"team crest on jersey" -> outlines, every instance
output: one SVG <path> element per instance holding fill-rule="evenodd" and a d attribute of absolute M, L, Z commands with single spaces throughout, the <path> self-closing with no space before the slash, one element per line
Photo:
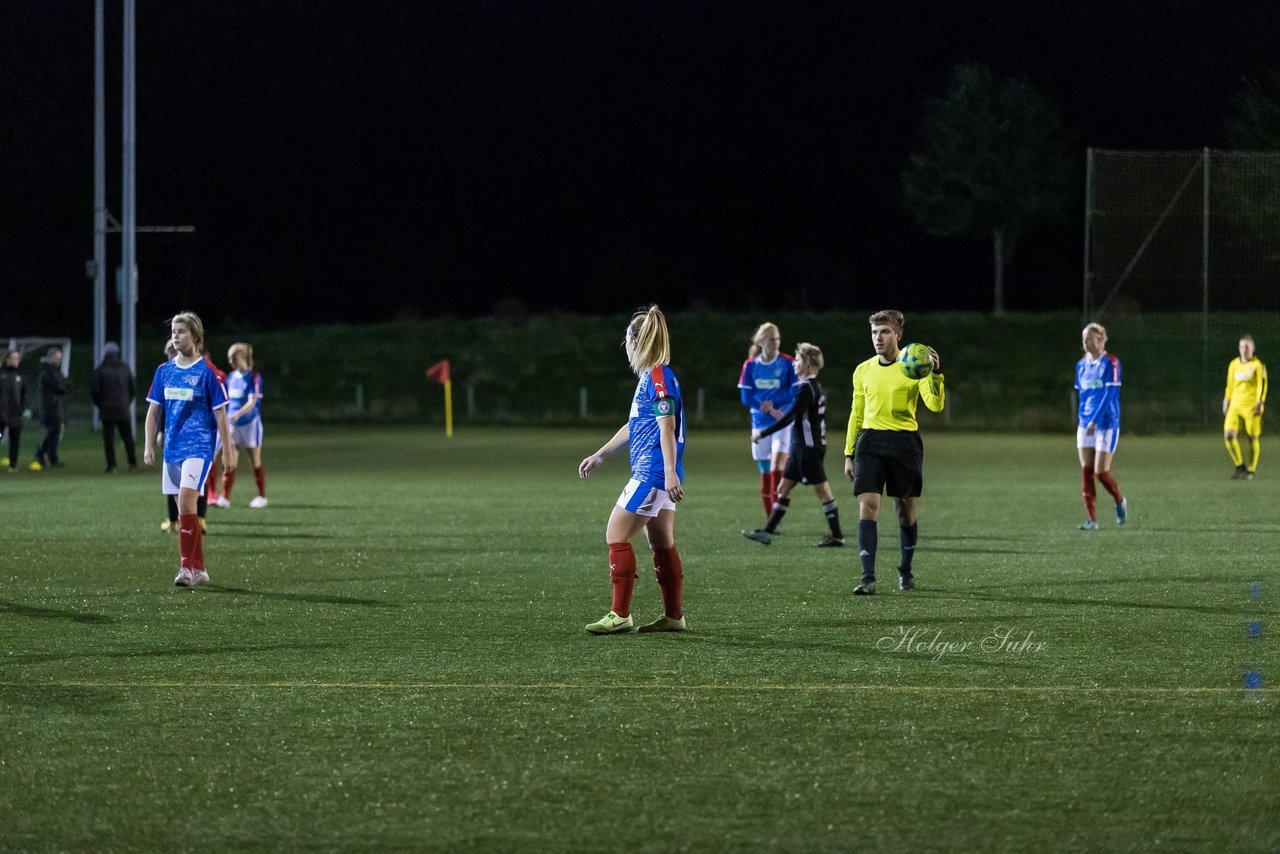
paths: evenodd
<path fill-rule="evenodd" d="M 184 378 L 185 382 L 190 386 L 195 387 L 199 382 L 199 377 L 192 375 Z"/>
<path fill-rule="evenodd" d="M 653 413 L 655 417 L 662 417 L 671 416 L 674 412 L 674 401 L 670 398 L 665 397 L 657 399 L 653 403 Z"/>

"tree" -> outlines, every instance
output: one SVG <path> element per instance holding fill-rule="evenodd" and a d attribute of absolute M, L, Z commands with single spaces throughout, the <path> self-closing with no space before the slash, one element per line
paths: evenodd
<path fill-rule="evenodd" d="M 1024 234 L 1038 223 L 1059 221 L 1065 215 L 1074 176 L 1071 135 L 1067 132 L 1060 114 L 1023 76 L 998 81 L 987 67 L 966 63 L 951 69 L 945 95 L 925 101 L 922 127 L 923 149 L 910 156 L 902 177 L 902 203 L 927 232 L 936 236 L 992 239 L 994 263 L 994 313 L 1004 312 L 1004 272 Z"/>
<path fill-rule="evenodd" d="M 1280 70 L 1271 70 L 1262 81 L 1247 77 L 1234 97 L 1231 111 L 1225 121 L 1228 139 L 1233 148 L 1249 151 L 1280 151 Z"/>

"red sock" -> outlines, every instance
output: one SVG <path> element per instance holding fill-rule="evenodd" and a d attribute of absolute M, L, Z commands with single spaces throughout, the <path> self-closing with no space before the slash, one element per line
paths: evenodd
<path fill-rule="evenodd" d="M 653 550 L 653 557 L 656 579 L 662 595 L 665 616 L 677 620 L 682 617 L 682 580 L 683 576 L 682 563 L 675 545 L 667 548 L 658 548 Z"/>
<path fill-rule="evenodd" d="M 761 472 L 761 496 L 766 518 L 771 514 L 774 501 L 774 495 L 772 471 Z"/>
<path fill-rule="evenodd" d="M 210 501 L 216 501 L 218 497 L 218 490 L 221 482 L 222 468 L 221 464 L 216 458 L 212 464 L 209 477 L 206 483 L 206 498 Z"/>
<path fill-rule="evenodd" d="M 609 543 L 609 566 L 613 592 L 612 609 L 619 617 L 626 617 L 630 615 L 630 604 L 636 576 L 636 557 L 631 543 Z"/>
<path fill-rule="evenodd" d="M 223 480 L 223 496 L 229 499 L 235 481 L 236 471 L 232 470 L 225 473 Z"/>
<path fill-rule="evenodd" d="M 1096 488 L 1094 483 L 1093 470 L 1089 467 L 1082 467 L 1083 497 L 1089 519 L 1096 521 Z"/>
<path fill-rule="evenodd" d="M 1123 502 L 1123 497 L 1119 490 L 1116 482 L 1109 472 L 1099 472 L 1096 476 L 1098 481 L 1102 483 L 1104 487 L 1111 495 L 1117 504 Z"/>
<path fill-rule="evenodd" d="M 194 514 L 180 514 L 179 523 L 180 567 L 188 569 L 193 568 L 193 559 L 197 546 L 200 529 L 198 515 Z"/>
<path fill-rule="evenodd" d="M 254 467 L 254 474 L 259 496 L 261 497 L 265 497 L 265 475 L 262 467 Z"/>

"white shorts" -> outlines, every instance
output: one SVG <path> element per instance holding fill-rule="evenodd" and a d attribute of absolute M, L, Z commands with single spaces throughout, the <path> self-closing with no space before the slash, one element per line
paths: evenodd
<path fill-rule="evenodd" d="M 1094 435 L 1087 435 L 1085 427 L 1078 427 L 1076 436 L 1077 448 L 1090 448 L 1100 452 L 1114 453 L 1118 442 L 1119 428 L 1101 429 L 1095 429 Z"/>
<path fill-rule="evenodd" d="M 246 423 L 242 422 L 236 424 L 231 431 L 232 440 L 235 445 L 248 448 L 257 448 L 261 446 L 263 434 L 262 422 L 260 418 L 256 418 Z"/>
<path fill-rule="evenodd" d="M 212 462 L 201 458 L 189 458 L 183 461 L 171 463 L 164 460 L 161 467 L 162 475 L 162 494 L 169 495 L 178 495 L 181 488 L 188 488 L 202 493 Z"/>
<path fill-rule="evenodd" d="M 640 516 L 655 517 L 663 510 L 676 510 L 676 505 L 665 490 L 654 485 L 643 483 L 633 478 L 627 484 L 617 501 L 616 506 Z"/>
<path fill-rule="evenodd" d="M 761 439 L 757 442 L 752 443 L 752 455 L 754 460 L 758 461 L 771 460 L 775 454 L 781 453 L 789 454 L 791 449 L 792 430 L 788 427 Z"/>

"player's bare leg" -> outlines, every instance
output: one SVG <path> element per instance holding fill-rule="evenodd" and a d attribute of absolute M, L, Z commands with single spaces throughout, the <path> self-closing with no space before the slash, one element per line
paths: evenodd
<path fill-rule="evenodd" d="M 1098 526 L 1096 516 L 1095 455 L 1095 450 L 1091 448 L 1078 448 L 1078 454 L 1081 468 L 1082 482 L 1082 493 L 1087 515 L 1085 520 L 1078 526 L 1082 530 L 1096 530 Z"/>

